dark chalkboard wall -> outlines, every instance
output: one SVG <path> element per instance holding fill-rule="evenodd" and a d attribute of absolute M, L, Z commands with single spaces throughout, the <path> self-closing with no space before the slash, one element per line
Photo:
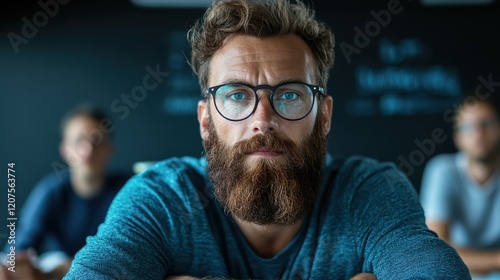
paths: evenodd
<path fill-rule="evenodd" d="M 155 161 L 174 156 L 199 156 L 202 150 L 195 113 L 199 92 L 197 81 L 186 62 L 189 52 L 185 33 L 194 20 L 203 14 L 203 9 L 145 9 L 134 6 L 127 1 L 88 1 L 74 0 L 58 7 L 58 12 L 45 18 L 38 13 L 43 10 L 36 1 L 21 1 L 11 7 L 2 7 L 0 19 L 0 118 L 2 122 L 0 142 L 1 167 L 6 175 L 8 161 L 16 162 L 17 212 L 21 207 L 26 197 L 37 181 L 63 163 L 58 154 L 59 120 L 67 109 L 83 102 L 92 102 L 108 112 L 116 126 L 114 159 L 111 164 L 111 169 L 129 169 L 135 161 Z M 422 170 L 427 160 L 438 153 L 454 151 L 448 113 L 465 90 L 472 90 L 489 80 L 500 81 L 499 62 L 500 21 L 498 3 L 485 7 L 424 7 L 417 1 L 371 1 L 313 1 L 318 17 L 329 24 L 336 34 L 336 61 L 328 87 L 335 100 L 332 130 L 329 145 L 330 153 L 343 156 L 359 154 L 397 163 L 418 189 Z M 153 90 L 143 90 L 143 76 L 155 70 L 165 73 L 156 77 L 158 84 Z M 7 195 L 5 178 L 0 193 L 0 221 L 6 221 Z M 483 87 L 482 93 L 500 94 L 500 87 Z M 3 227 L 0 231 L 0 245 L 5 242 L 7 232 Z M 31 30 L 27 23 L 34 20 L 41 26 Z"/>

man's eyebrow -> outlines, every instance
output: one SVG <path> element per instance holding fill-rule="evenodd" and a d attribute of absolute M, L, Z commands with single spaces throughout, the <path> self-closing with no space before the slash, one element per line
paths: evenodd
<path fill-rule="evenodd" d="M 296 82 L 305 83 L 305 81 L 303 78 L 299 78 L 293 77 L 294 78 L 289 78 L 280 80 L 275 83 L 271 84 L 271 86 L 275 86 L 279 84 L 290 82 Z M 246 81 L 239 79 L 235 79 L 229 78 L 231 79 L 222 80 L 224 81 L 220 84 L 235 84 L 233 83 L 240 84 L 244 84 L 253 86 L 257 86 L 252 84 L 251 84 Z"/>
<path fill-rule="evenodd" d="M 220 84 L 235 84 L 233 83 L 240 84 L 249 84 L 247 83 L 243 80 L 238 79 L 234 79 L 230 78 L 231 79 L 226 79 Z"/>

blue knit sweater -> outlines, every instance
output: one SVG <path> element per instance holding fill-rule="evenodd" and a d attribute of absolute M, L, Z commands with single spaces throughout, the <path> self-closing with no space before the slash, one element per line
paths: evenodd
<path fill-rule="evenodd" d="M 130 180 L 112 203 L 105 222 L 99 229 L 96 237 L 89 237 L 86 246 L 77 254 L 70 271 L 65 279 L 162 279 L 170 275 L 187 275 L 199 277 L 214 277 L 246 279 L 347 279 L 361 272 L 372 272 L 380 279 L 470 279 L 468 270 L 455 251 L 425 227 L 423 212 L 416 193 L 406 178 L 391 164 L 383 164 L 361 157 L 352 157 L 341 162 L 327 156 L 325 162 L 321 192 L 315 207 L 307 216 L 301 228 L 292 241 L 278 254 L 271 258 L 262 258 L 252 250 L 236 224 L 223 210 L 214 197 L 206 172 L 206 160 L 185 157 L 166 160 Z"/>

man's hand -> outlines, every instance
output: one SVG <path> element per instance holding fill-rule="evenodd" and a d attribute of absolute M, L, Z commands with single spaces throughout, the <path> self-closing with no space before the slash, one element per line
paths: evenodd
<path fill-rule="evenodd" d="M 72 259 L 71 259 L 66 262 L 58 266 L 51 271 L 46 274 L 47 278 L 52 279 L 62 279 L 68 272 L 70 268 L 72 263 Z"/>
<path fill-rule="evenodd" d="M 496 251 L 495 259 L 496 261 L 495 260 L 496 264 L 496 270 L 497 272 L 500 271 L 500 251 Z"/>
<path fill-rule="evenodd" d="M 8 271 L 6 267 L 4 265 L 0 264 L 0 280 L 6 280 L 8 279 L 7 276 Z"/>
<path fill-rule="evenodd" d="M 30 255 L 26 252 L 20 252 L 16 254 L 16 261 L 15 272 L 10 271 L 5 267 L 2 266 L 0 273 L 0 280 L 47 280 L 44 274 L 39 270 L 33 266 Z"/>
<path fill-rule="evenodd" d="M 374 274 L 366 273 L 361 273 L 351 278 L 351 280 L 377 280 L 377 278 Z"/>

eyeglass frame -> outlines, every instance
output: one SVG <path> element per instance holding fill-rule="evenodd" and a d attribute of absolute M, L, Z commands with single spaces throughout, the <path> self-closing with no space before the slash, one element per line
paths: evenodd
<path fill-rule="evenodd" d="M 316 95 L 318 93 L 322 96 L 326 95 L 324 88 L 320 86 L 297 81 L 288 81 L 277 84 L 276 86 L 272 86 L 268 84 L 262 84 L 254 86 L 248 84 L 242 83 L 227 83 L 207 88 L 204 92 L 204 97 L 206 98 L 210 95 L 212 95 L 214 104 L 215 107 L 220 116 L 227 120 L 235 122 L 244 120 L 248 118 L 254 114 L 258 106 L 260 99 L 259 95 L 257 93 L 258 90 L 263 89 L 267 89 L 271 91 L 269 98 L 270 103 L 273 110 L 280 118 L 290 121 L 298 121 L 303 119 L 309 115 L 313 108 L 315 103 Z M 276 109 L 272 100 L 276 90 L 280 87 L 289 84 L 299 84 L 307 86 L 311 90 L 313 97 L 313 101 L 309 110 L 303 117 L 296 119 L 291 119 L 283 117 Z M 256 99 L 254 107 L 249 115 L 244 118 L 240 119 L 231 119 L 223 115 L 220 111 L 215 100 L 215 95 L 218 89 L 222 87 L 229 85 L 240 85 L 245 86 L 253 90 Z"/>
<path fill-rule="evenodd" d="M 454 131 L 455 131 L 462 134 L 467 134 L 478 128 L 485 130 L 491 128 L 500 123 L 498 118 L 491 118 L 489 119 L 485 119 L 470 123 L 460 124 L 458 124 L 453 127 Z M 464 128 L 465 125 L 468 128 Z"/>

